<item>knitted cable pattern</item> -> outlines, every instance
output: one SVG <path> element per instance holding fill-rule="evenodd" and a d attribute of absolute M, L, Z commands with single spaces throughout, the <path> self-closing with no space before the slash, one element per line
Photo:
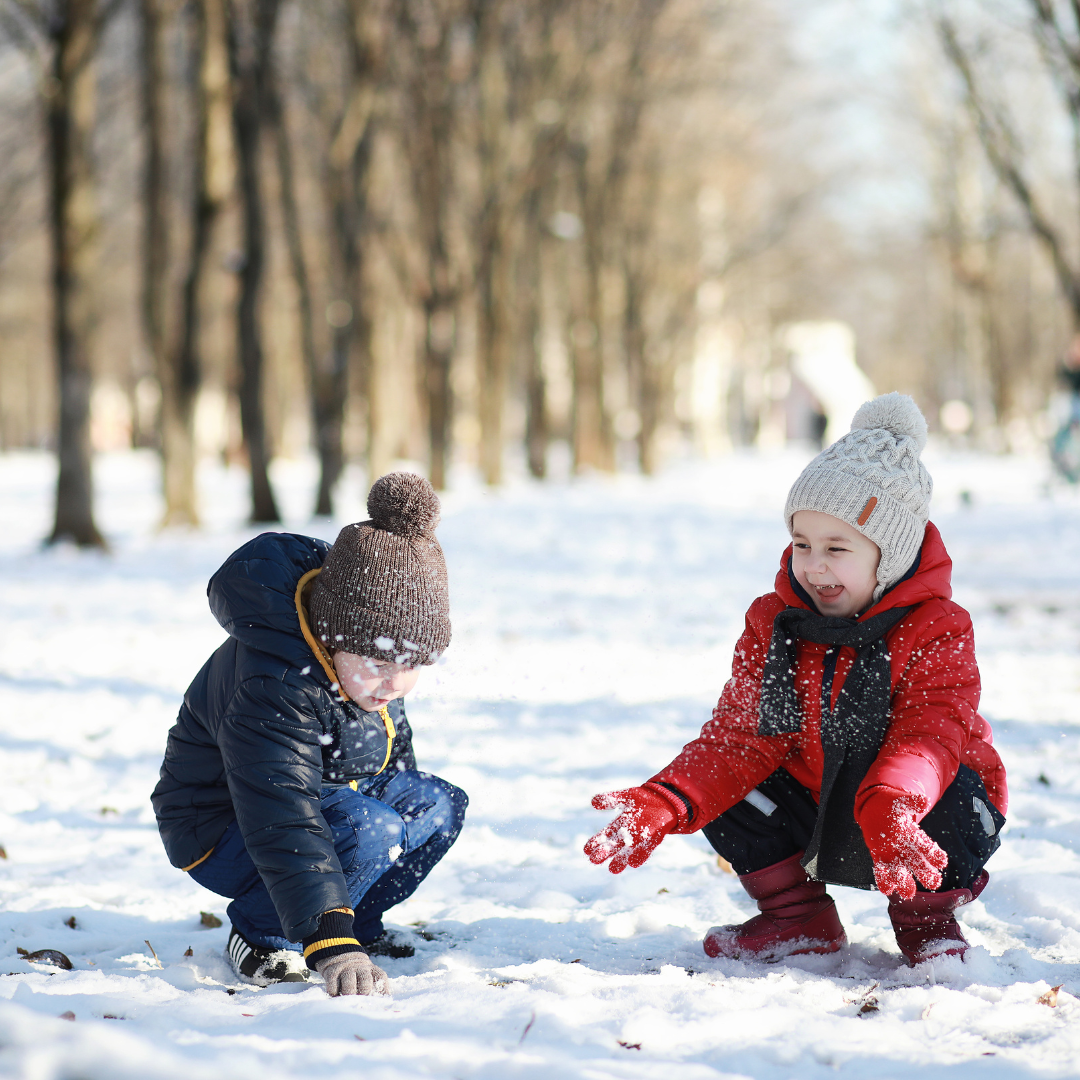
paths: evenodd
<path fill-rule="evenodd" d="M 794 514 L 801 510 L 815 510 L 841 519 L 867 536 L 881 551 L 874 602 L 906 573 L 919 551 L 927 522 L 934 483 L 919 457 L 926 443 L 926 422 L 914 401 L 905 395 L 891 392 L 861 406 L 854 417 L 852 430 L 813 459 L 790 489 L 785 508 L 785 520 L 790 533 Z"/>

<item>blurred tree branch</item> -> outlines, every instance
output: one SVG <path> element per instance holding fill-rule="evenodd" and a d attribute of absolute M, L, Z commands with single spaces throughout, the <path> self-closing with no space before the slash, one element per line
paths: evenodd
<path fill-rule="evenodd" d="M 1004 107 L 993 102 L 981 82 L 969 51 L 963 44 L 954 21 L 940 14 L 935 21 L 943 51 L 962 81 L 966 100 L 975 128 L 988 160 L 997 175 L 1014 196 L 1022 209 L 1032 232 L 1044 245 L 1053 264 L 1060 288 L 1072 311 L 1074 323 L 1080 329 L 1080 276 L 1070 260 L 1065 237 L 1036 194 L 1024 164 L 1024 153 L 1013 122 Z M 1052 42 L 1071 65 L 1074 51 L 1066 39 L 1055 10 L 1047 0 L 1029 0 L 1035 12 L 1036 38 L 1058 86 L 1075 127 L 1080 124 L 1080 87 L 1074 79 L 1071 83 L 1060 78 L 1060 69 L 1046 49 Z M 1078 151 L 1077 166 L 1080 171 L 1080 144 L 1074 140 L 1074 148 Z"/>

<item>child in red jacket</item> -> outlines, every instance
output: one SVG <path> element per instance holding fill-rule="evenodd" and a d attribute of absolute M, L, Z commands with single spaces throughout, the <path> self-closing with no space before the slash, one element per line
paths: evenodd
<path fill-rule="evenodd" d="M 1007 806 L 1005 775 L 986 721 L 977 712 L 980 688 L 970 616 L 951 600 L 951 561 L 927 512 L 933 484 L 919 457 L 926 441 L 926 422 L 912 399 L 894 392 L 861 406 L 849 432 L 810 463 L 789 492 L 784 516 L 792 538 L 771 592 L 752 603 L 735 653 L 732 674 L 711 719 L 675 760 L 642 786 L 595 797 L 596 809 L 622 809 L 618 817 L 586 844 L 586 854 L 597 865 L 609 858 L 612 873 L 640 866 L 668 833 L 702 830 L 716 851 L 731 864 L 762 913 L 742 925 L 711 928 L 703 943 L 709 956 L 773 958 L 794 953 L 835 951 L 847 940 L 825 883 L 879 890 L 889 897 L 889 912 L 901 951 L 911 964 L 944 954 L 963 955 L 967 945 L 953 912 L 979 895 L 989 879 L 983 865 L 997 848 Z"/>

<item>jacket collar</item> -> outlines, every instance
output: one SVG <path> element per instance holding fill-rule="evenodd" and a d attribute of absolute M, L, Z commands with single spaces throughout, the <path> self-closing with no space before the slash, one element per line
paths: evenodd
<path fill-rule="evenodd" d="M 950 599 L 952 595 L 951 582 L 952 563 L 936 526 L 931 521 L 926 526 L 923 543 L 913 565 L 902 579 L 888 589 L 877 603 L 861 615 L 860 619 L 897 607 L 913 606 L 931 599 Z M 792 545 L 790 543 L 783 553 L 774 586 L 776 592 L 787 606 L 816 610 L 809 596 L 791 572 Z"/>
<path fill-rule="evenodd" d="M 302 634 L 331 683 L 331 689 L 344 701 L 351 700 L 340 683 L 331 656 L 311 630 L 307 607 L 307 598 L 310 587 L 321 571 L 321 567 L 306 572 L 298 581 L 295 593 L 295 604 Z"/>

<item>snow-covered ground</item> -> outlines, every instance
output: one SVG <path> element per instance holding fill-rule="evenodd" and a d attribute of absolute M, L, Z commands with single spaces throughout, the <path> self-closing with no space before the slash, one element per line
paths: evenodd
<path fill-rule="evenodd" d="M 37 454 L 0 457 L 0 844 L 0 1075 L 48 1080 L 361 1076 L 365 1078 L 762 1078 L 1080 1075 L 1080 891 L 1080 503 L 1067 491 L 1047 496 L 1041 462 L 931 453 L 936 519 L 956 562 L 956 597 L 974 613 L 985 705 L 1011 776 L 1012 804 L 1004 846 L 990 863 L 991 886 L 963 915 L 974 950 L 912 970 L 901 965 L 880 894 L 834 890 L 852 943 L 836 955 L 765 964 L 707 960 L 698 943 L 709 924 L 746 918 L 751 905 L 700 836 L 669 838 L 644 868 L 616 877 L 587 863 L 580 846 L 607 819 L 588 807 L 592 793 L 643 781 L 699 729 L 725 680 L 746 604 L 769 587 L 784 543 L 781 501 L 806 456 L 732 457 L 711 465 L 682 464 L 652 482 L 633 477 L 540 485 L 521 482 L 492 494 L 464 482 L 445 498 L 441 535 L 451 572 L 455 640 L 443 664 L 425 674 L 408 707 L 421 764 L 465 788 L 473 799 L 464 835 L 417 895 L 390 914 L 392 925 L 425 927 L 415 958 L 388 962 L 392 999 L 328 999 L 318 985 L 257 990 L 237 985 L 221 956 L 228 928 L 204 929 L 199 912 L 224 913 L 225 903 L 167 865 L 147 799 L 184 686 L 223 637 L 205 604 L 206 578 L 247 535 L 244 476 L 210 468 L 203 478 L 208 524 L 200 535 L 157 535 L 154 459 L 138 454 L 103 459 L 98 465 L 99 521 L 114 543 L 111 556 L 38 548 L 49 527 L 52 462 Z M 359 478 L 347 481 L 339 524 L 307 520 L 311 465 L 277 463 L 289 528 L 333 538 L 340 523 L 363 516 Z M 26 963 L 16 950 L 62 949 L 75 967 L 67 973 Z M 1038 999 L 1064 983 L 1055 1008 Z"/>

